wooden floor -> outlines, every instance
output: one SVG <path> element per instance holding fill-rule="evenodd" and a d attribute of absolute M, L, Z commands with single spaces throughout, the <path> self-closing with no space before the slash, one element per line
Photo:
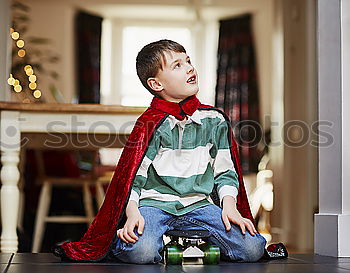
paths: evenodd
<path fill-rule="evenodd" d="M 31 254 L 33 253 L 19 253 L 15 254 L 0 254 L 0 272 L 22 273 L 26 272 L 30 273 L 37 272 L 53 273 L 60 272 L 66 272 L 73 273 L 77 272 L 92 273 L 106 273 L 110 272 L 127 273 L 163 273 L 167 272 L 172 273 L 182 272 L 191 273 L 229 273 L 233 272 L 256 273 L 280 272 L 295 273 L 313 272 L 322 273 L 345 272 L 350 273 L 350 258 L 337 258 L 306 254 L 291 254 L 288 259 L 256 263 L 221 263 L 218 265 L 205 266 L 201 265 L 167 266 L 162 264 L 154 265 L 137 265 L 109 263 L 66 263 L 62 262 L 56 257 L 49 253 Z"/>

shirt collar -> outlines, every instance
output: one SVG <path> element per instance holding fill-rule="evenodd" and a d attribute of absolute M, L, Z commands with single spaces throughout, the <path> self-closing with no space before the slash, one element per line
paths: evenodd
<path fill-rule="evenodd" d="M 187 121 L 183 120 L 178 120 L 178 119 L 171 115 L 168 117 L 169 125 L 171 130 L 178 124 L 184 123 L 182 124 L 184 125 L 193 122 L 197 123 L 198 124 L 202 125 L 202 123 L 200 119 L 199 112 L 198 110 L 194 112 L 192 116 L 188 116 L 187 115 L 188 119 Z"/>
<path fill-rule="evenodd" d="M 176 119 L 180 120 L 184 120 L 186 116 L 192 116 L 201 104 L 198 99 L 195 95 L 193 95 L 178 103 L 172 102 L 156 97 L 154 97 L 151 103 L 151 107 L 174 116 Z M 200 121 L 199 117 L 194 116 L 196 117 L 192 120 L 197 122 Z"/>
<path fill-rule="evenodd" d="M 201 119 L 200 117 L 200 113 L 197 109 L 191 116 L 189 116 L 190 119 L 196 123 L 202 125 Z"/>

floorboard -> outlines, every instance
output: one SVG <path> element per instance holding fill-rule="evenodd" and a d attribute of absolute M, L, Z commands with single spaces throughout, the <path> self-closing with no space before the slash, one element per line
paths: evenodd
<path fill-rule="evenodd" d="M 126 273 L 178 273 L 182 272 L 191 273 L 229 273 L 233 272 L 256 273 L 277 273 L 281 272 L 294 273 L 314 272 L 321 273 L 350 273 L 350 258 L 338 258 L 307 254 L 291 254 L 288 259 L 280 260 L 274 260 L 266 262 L 248 263 L 231 263 L 223 262 L 218 265 L 200 265 L 166 266 L 162 264 L 152 265 L 137 265 L 114 263 L 71 263 L 61 262 L 60 259 L 49 253 L 41 253 L 37 254 L 27 253 L 19 253 L 15 254 L 0 254 L 0 268 L 1 272 L 18 273 L 27 273 L 43 272 L 48 273 L 65 272 L 74 273 L 79 272 L 90 273 L 107 273 L 111 272 Z"/>

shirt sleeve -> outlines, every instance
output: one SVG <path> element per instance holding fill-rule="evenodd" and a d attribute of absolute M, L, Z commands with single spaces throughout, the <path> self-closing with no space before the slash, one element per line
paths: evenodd
<path fill-rule="evenodd" d="M 152 162 L 156 156 L 158 152 L 160 145 L 160 137 L 159 135 L 156 131 L 155 133 L 149 144 L 145 155 L 139 167 L 135 177 L 133 181 L 132 188 L 129 200 L 133 200 L 134 201 L 138 204 L 139 203 L 139 199 L 141 192 L 141 190 L 145 185 L 147 181 L 148 174 L 148 170 Z"/>
<path fill-rule="evenodd" d="M 229 140 L 229 130 L 230 130 L 228 122 L 224 120 L 217 126 L 216 131 L 214 138 L 214 144 L 211 151 L 211 154 L 214 159 L 213 164 L 214 178 L 221 205 L 223 197 L 228 195 L 236 198 L 238 193 L 239 184 L 238 177 L 231 154 L 231 149 L 230 151 L 231 144 Z"/>

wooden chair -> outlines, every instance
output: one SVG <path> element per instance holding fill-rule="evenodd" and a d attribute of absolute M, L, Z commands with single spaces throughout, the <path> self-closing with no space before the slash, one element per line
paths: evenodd
<path fill-rule="evenodd" d="M 100 157 L 102 165 L 98 167 L 98 177 L 96 181 L 96 197 L 97 207 L 100 208 L 104 200 L 107 187 L 111 180 L 113 176 L 116 164 L 118 163 L 120 157 L 123 150 L 122 148 L 112 149 L 106 148 L 108 149 L 100 149 Z"/>
<path fill-rule="evenodd" d="M 95 214 L 94 211 L 93 202 L 90 190 L 90 187 L 96 185 L 97 178 L 95 174 L 96 166 L 96 160 L 93 161 L 92 171 L 87 175 L 80 177 L 55 177 L 46 175 L 43 155 L 43 151 L 36 150 L 35 155 L 38 167 L 38 179 L 41 185 L 42 183 L 39 199 L 38 207 L 37 211 L 33 236 L 32 252 L 37 253 L 40 251 L 44 234 L 45 232 L 46 223 L 85 223 L 89 225 L 93 219 Z M 81 187 L 83 194 L 83 203 L 86 214 L 81 216 L 77 215 L 49 216 L 49 210 L 51 202 L 52 192 L 53 187 Z M 96 159 L 99 150 L 93 151 L 93 152 L 94 159 Z"/>

